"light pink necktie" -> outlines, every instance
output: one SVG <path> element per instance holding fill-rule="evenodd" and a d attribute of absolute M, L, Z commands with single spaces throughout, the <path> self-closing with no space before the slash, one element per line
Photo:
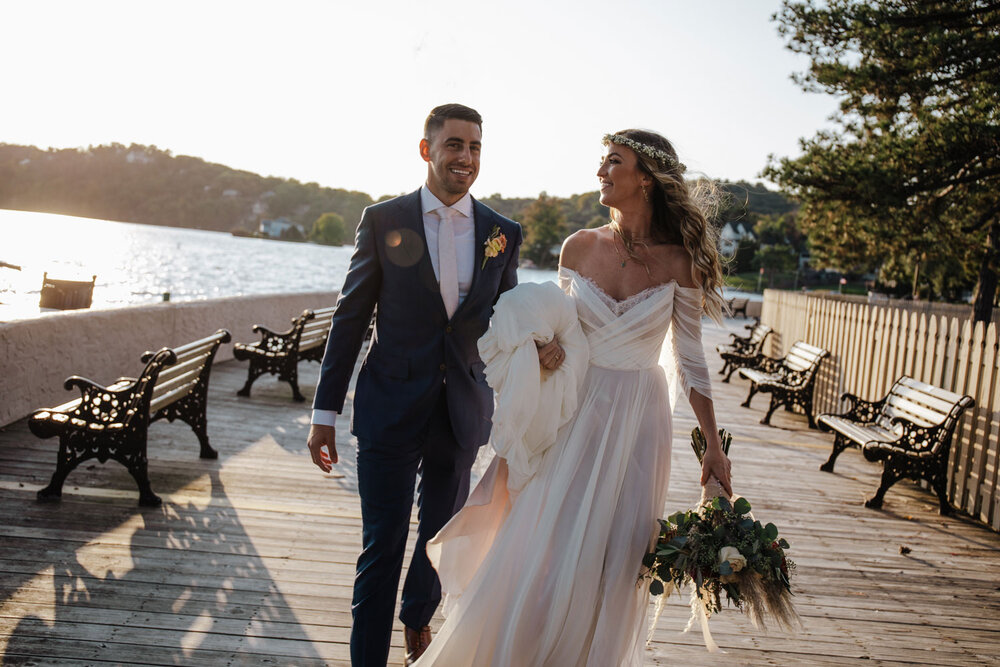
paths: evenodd
<path fill-rule="evenodd" d="M 439 282 L 442 299 L 449 319 L 452 317 L 459 304 L 459 291 L 457 271 L 457 262 L 454 231 L 452 217 L 452 210 L 447 207 L 442 207 L 437 210 L 440 220 L 438 231 L 438 250 Z"/>

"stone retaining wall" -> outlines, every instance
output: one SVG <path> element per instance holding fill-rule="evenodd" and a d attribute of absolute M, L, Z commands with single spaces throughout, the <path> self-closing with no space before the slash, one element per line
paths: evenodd
<path fill-rule="evenodd" d="M 143 367 L 139 357 L 147 350 L 183 345 L 225 328 L 233 334 L 233 342 L 253 342 L 260 339 L 250 328 L 256 323 L 278 331 L 288 330 L 291 319 L 306 309 L 335 305 L 337 292 L 258 295 L 186 302 L 173 302 L 108 310 L 86 310 L 51 313 L 34 319 L 0 323 L 0 427 L 27 416 L 37 408 L 53 406 L 78 397 L 77 389 L 70 393 L 62 388 L 67 376 L 79 375 L 105 385 L 122 376 L 136 376 Z M 220 346 L 216 360 L 232 359 L 231 343 Z"/>

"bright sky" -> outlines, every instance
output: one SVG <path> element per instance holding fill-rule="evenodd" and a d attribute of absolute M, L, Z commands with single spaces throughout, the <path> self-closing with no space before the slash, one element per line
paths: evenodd
<path fill-rule="evenodd" d="M 801 92 L 789 79 L 791 72 L 804 70 L 808 62 L 786 50 L 770 17 L 780 6 L 779 0 L 497 0 L 478 2 L 443 0 L 134 1 L 35 0 L 0 4 L 0 142 L 63 148 L 118 142 L 146 144 L 255 172 L 366 192 L 376 197 L 413 190 L 423 181 L 427 169 L 416 153 L 424 119 L 432 106 L 453 100 L 475 107 L 484 117 L 483 164 L 474 195 L 535 196 L 542 191 L 561 196 L 595 190 L 601 136 L 630 126 L 653 129 L 672 139 L 688 168 L 719 179 L 755 181 L 769 154 L 798 155 L 798 138 L 812 136 L 837 107 L 832 97 Z"/>

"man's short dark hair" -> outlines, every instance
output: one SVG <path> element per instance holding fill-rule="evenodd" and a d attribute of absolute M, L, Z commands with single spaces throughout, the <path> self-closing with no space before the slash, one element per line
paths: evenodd
<path fill-rule="evenodd" d="M 449 103 L 434 108 L 427 117 L 424 127 L 424 138 L 430 140 L 433 134 L 440 130 L 447 119 L 457 119 L 475 123 L 482 130 L 482 118 L 476 110 L 461 104 L 453 103 Z"/>

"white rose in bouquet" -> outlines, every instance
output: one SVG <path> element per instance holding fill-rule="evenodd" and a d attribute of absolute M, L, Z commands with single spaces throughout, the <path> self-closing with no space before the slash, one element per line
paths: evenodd
<path fill-rule="evenodd" d="M 721 549 L 719 553 L 719 562 L 722 563 L 728 561 L 731 568 L 734 573 L 742 570 L 746 565 L 746 558 L 741 554 L 737 548 L 730 546 L 726 546 Z"/>

